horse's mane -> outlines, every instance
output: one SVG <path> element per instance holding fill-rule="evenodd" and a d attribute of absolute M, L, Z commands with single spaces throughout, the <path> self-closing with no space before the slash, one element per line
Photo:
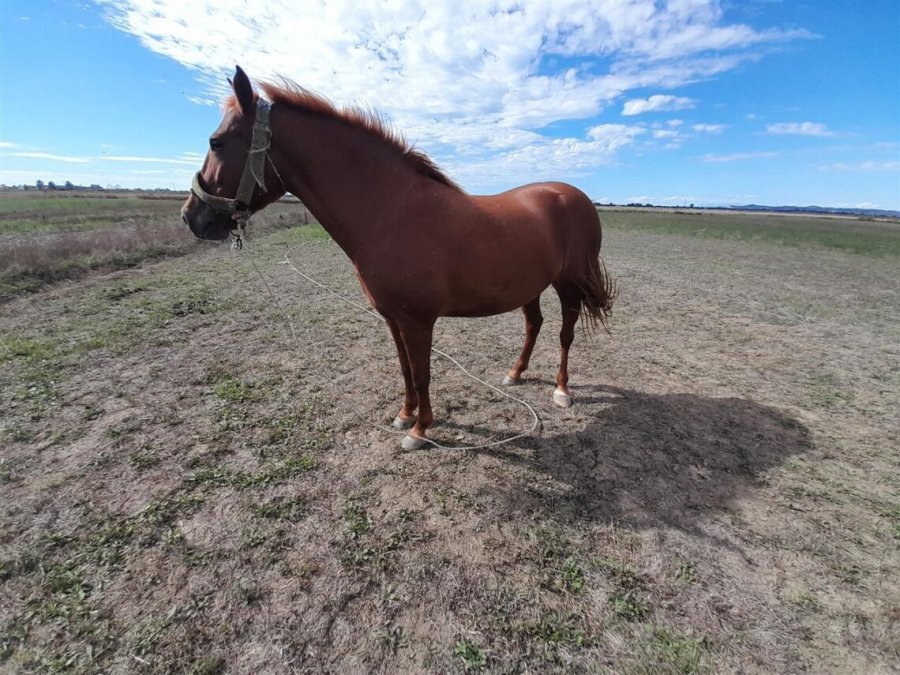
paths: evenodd
<path fill-rule="evenodd" d="M 286 78 L 280 78 L 279 83 L 269 82 L 260 82 L 259 86 L 271 103 L 286 105 L 341 121 L 353 127 L 361 129 L 378 138 L 398 151 L 404 159 L 412 165 L 416 172 L 458 191 L 463 190 L 437 166 L 431 158 L 408 142 L 377 113 L 359 106 L 338 109 L 330 100 L 303 87 Z M 233 96 L 227 99 L 225 103 L 226 110 L 235 107 L 236 103 Z"/>

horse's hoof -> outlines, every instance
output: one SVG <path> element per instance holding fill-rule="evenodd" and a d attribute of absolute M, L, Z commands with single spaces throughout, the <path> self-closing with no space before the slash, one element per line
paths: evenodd
<path fill-rule="evenodd" d="M 402 449 L 407 451 L 416 450 L 421 448 L 428 444 L 428 440 L 426 438 L 412 435 L 413 434 L 409 434 L 404 437 L 401 445 Z"/>
<path fill-rule="evenodd" d="M 564 408 L 569 408 L 572 404 L 572 400 L 570 396 L 561 389 L 558 388 L 553 391 L 553 402 L 558 406 Z"/>
<path fill-rule="evenodd" d="M 398 415 L 393 421 L 392 424 L 393 428 L 400 430 L 407 430 L 411 428 L 415 423 L 417 418 L 414 414 L 411 418 L 404 419 Z"/>
<path fill-rule="evenodd" d="M 506 386 L 515 385 L 521 384 L 521 378 L 513 378 L 507 375 L 502 379 L 502 384 Z"/>

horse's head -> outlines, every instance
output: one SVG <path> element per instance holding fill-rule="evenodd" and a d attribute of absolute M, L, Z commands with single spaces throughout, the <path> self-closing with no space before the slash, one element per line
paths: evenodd
<path fill-rule="evenodd" d="M 232 85 L 234 97 L 219 126 L 209 139 L 209 150 L 201 169 L 194 177 L 190 195 L 182 209 L 182 218 L 197 238 L 210 240 L 224 240 L 244 223 L 249 216 L 282 196 L 285 189 L 268 156 L 271 131 L 269 124 L 269 105 L 257 97 L 245 72 L 237 66 Z"/>

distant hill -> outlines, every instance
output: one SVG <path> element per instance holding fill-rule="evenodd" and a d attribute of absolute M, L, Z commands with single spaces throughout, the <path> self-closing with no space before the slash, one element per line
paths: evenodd
<path fill-rule="evenodd" d="M 810 213 L 833 214 L 877 217 L 900 218 L 900 211 L 891 210 L 856 208 L 840 208 L 813 206 L 768 206 L 751 204 L 749 205 L 735 206 L 727 207 L 736 210 L 781 212 L 790 213 Z"/>
<path fill-rule="evenodd" d="M 900 219 L 900 211 L 892 210 L 857 208 L 845 208 L 812 206 L 769 206 L 756 204 L 721 206 L 695 206 L 694 204 L 678 206 L 674 205 L 659 205 L 634 202 L 618 205 L 611 202 L 606 203 L 594 201 L 595 206 L 610 208 L 667 209 L 695 209 L 703 211 L 737 211 L 812 214 L 851 216 L 875 218 L 881 218 Z"/>

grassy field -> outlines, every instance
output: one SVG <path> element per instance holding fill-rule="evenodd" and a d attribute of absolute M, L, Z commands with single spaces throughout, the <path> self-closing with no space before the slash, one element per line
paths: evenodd
<path fill-rule="evenodd" d="M 400 406 L 401 378 L 386 328 L 302 280 L 286 261 L 346 295 L 361 299 L 352 266 L 318 226 L 280 228 L 303 219 L 297 205 L 284 205 L 238 255 L 220 246 L 188 242 L 174 254 L 9 294 L 0 311 L 0 670 L 15 672 L 241 673 L 250 672 L 592 672 L 625 673 L 792 672 L 896 672 L 900 667 L 900 349 L 896 224 L 841 219 L 604 211 L 604 258 L 622 287 L 610 336 L 577 334 L 570 366 L 575 406 L 561 411 L 550 402 L 557 357 L 558 307 L 552 292 L 543 297 L 545 323 L 525 383 L 510 392 L 533 405 L 542 420 L 539 431 L 502 447 L 479 451 L 399 450 L 399 437 L 384 430 Z M 528 429 L 530 413 L 434 357 L 435 439 L 447 445 L 479 444 Z M 435 343 L 488 381 L 499 381 L 521 348 L 522 319 L 515 313 L 492 318 L 439 321 Z M 293 323 L 297 346 L 279 306 Z"/>
<path fill-rule="evenodd" d="M 82 277 L 92 272 L 128 268 L 146 261 L 184 254 L 196 249 L 197 244 L 180 219 L 179 210 L 187 194 L 178 193 L 46 192 L 0 193 L 0 303 L 23 293 L 37 291 L 52 283 Z M 267 230 L 282 226 L 285 216 L 309 222 L 309 215 L 298 204 L 278 203 L 260 217 L 259 230 Z"/>
<path fill-rule="evenodd" d="M 816 248 L 831 248 L 861 254 L 883 257 L 900 257 L 900 229 L 896 220 L 801 214 L 785 214 L 698 210 L 617 209 L 604 207 L 600 210 L 604 221 L 611 228 L 623 228 L 731 240 L 772 243 L 781 245 Z"/>

